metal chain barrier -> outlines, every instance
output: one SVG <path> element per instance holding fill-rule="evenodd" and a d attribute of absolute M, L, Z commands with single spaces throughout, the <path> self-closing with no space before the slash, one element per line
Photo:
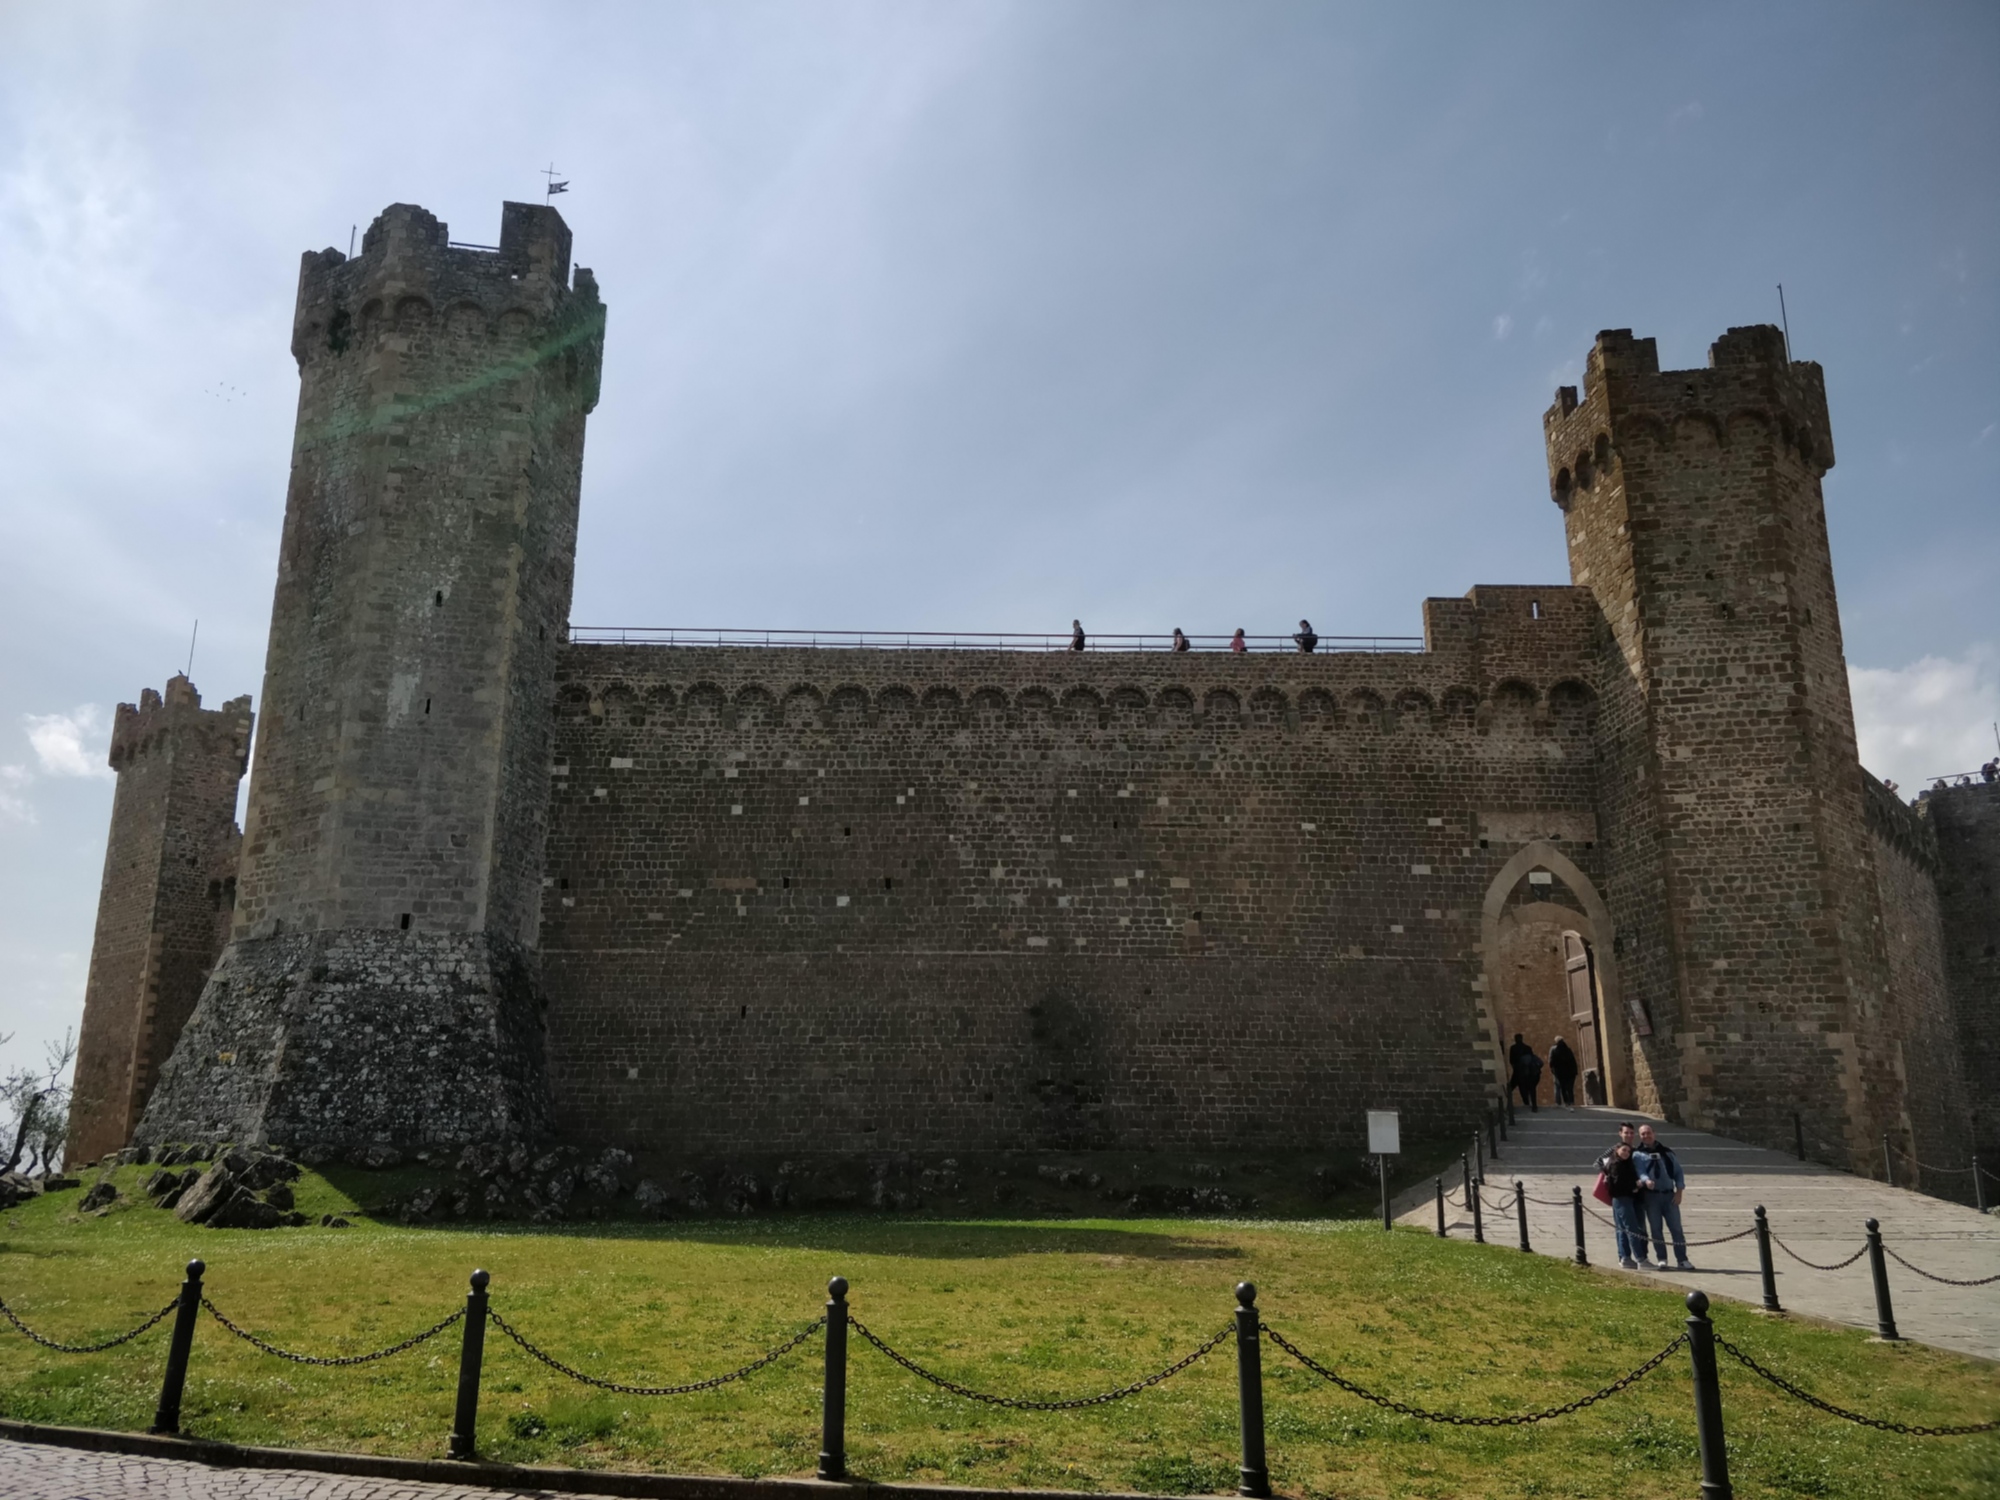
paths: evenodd
<path fill-rule="evenodd" d="M 1819 1410 L 1847 1421 L 1879 1430 L 1905 1435 L 1928 1436 L 1959 1436 L 1977 1434 L 2000 1429 L 2000 1421 L 1960 1426 L 1933 1427 L 1889 1422 L 1845 1410 L 1811 1394 L 1766 1368 L 1745 1352 L 1728 1341 L 1719 1332 L 1714 1335 L 1715 1343 L 1750 1371 L 1789 1395 Z"/>
<path fill-rule="evenodd" d="M 1680 1334 L 1646 1362 L 1600 1390 L 1559 1407 L 1536 1412 L 1499 1416 L 1476 1416 L 1428 1411 L 1369 1391 L 1312 1359 L 1268 1325 L 1260 1325 L 1264 1335 L 1313 1373 L 1350 1394 L 1382 1408 L 1425 1421 L 1468 1427 L 1499 1427 L 1528 1425 L 1575 1413 L 1625 1390 L 1661 1365 L 1687 1342 L 1687 1333 Z"/>
<path fill-rule="evenodd" d="M 1866 1244 L 1844 1260 L 1828 1265 L 1823 1265 L 1809 1260 L 1795 1252 L 1774 1233 L 1770 1235 L 1771 1242 L 1775 1244 L 1795 1261 L 1812 1269 L 1825 1272 L 1831 1272 L 1846 1268 L 1867 1253 Z"/>
<path fill-rule="evenodd" d="M 559 1361 L 531 1343 L 496 1311 L 488 1308 L 489 1320 L 533 1358 L 571 1379 L 596 1388 L 622 1394 L 644 1396 L 673 1396 L 710 1390 L 743 1378 L 775 1362 L 803 1343 L 826 1323 L 825 1317 L 816 1318 L 792 1337 L 757 1359 L 731 1372 L 682 1385 L 652 1387 L 624 1384 L 589 1375 Z"/>
<path fill-rule="evenodd" d="M 4 1301 L 0 1299 L 0 1313 L 19 1331 L 35 1343 L 53 1351 L 70 1354 L 84 1354 L 101 1352 L 134 1340 L 158 1324 L 179 1305 L 179 1295 L 134 1329 L 99 1343 L 83 1345 L 68 1345 L 49 1338 L 28 1327 Z"/>
<path fill-rule="evenodd" d="M 1688 1248 L 1704 1247 L 1728 1243 L 1754 1235 L 1757 1228 L 1753 1223 L 1751 1227 L 1730 1235 L 1701 1240 L 1691 1240 L 1684 1242 Z"/>
<path fill-rule="evenodd" d="M 201 1305 L 223 1328 L 267 1354 L 299 1364 L 326 1367 L 344 1367 L 369 1363 L 407 1351 L 438 1335 L 464 1317 L 464 1309 L 457 1310 L 430 1328 L 397 1344 L 367 1354 L 330 1357 L 312 1356 L 280 1348 L 247 1331 L 226 1317 L 204 1295 Z"/>
<path fill-rule="evenodd" d="M 1895 1260 L 1906 1269 L 1928 1280 L 1942 1284 L 1959 1287 L 1976 1287 L 2000 1281 L 2000 1273 L 1983 1278 L 1960 1280 L 1934 1274 L 1912 1264 L 1894 1250 L 1885 1245 L 1884 1250 L 1889 1257 Z"/>
<path fill-rule="evenodd" d="M 1177 1375 L 1201 1359 L 1234 1334 L 1236 1325 L 1231 1323 L 1181 1359 L 1159 1371 L 1123 1387 L 1090 1396 L 1046 1401 L 1003 1396 L 979 1392 L 926 1369 L 891 1347 L 857 1320 L 850 1318 L 850 1325 L 856 1333 L 895 1363 L 928 1382 L 963 1398 L 994 1406 L 1017 1410 L 1048 1411 L 1074 1410 L 1110 1403 L 1136 1395 Z"/>
<path fill-rule="evenodd" d="M 1925 1171 L 1941 1173 L 1968 1174 L 1974 1170 L 1972 1166 L 1952 1167 L 1938 1166 L 1925 1162 L 1892 1143 L 1888 1142 L 1889 1148 L 1898 1156 Z"/>

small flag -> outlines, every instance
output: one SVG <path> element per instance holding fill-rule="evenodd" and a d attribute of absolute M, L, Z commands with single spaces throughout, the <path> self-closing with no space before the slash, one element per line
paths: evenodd
<path fill-rule="evenodd" d="M 566 180 L 559 182 L 550 181 L 546 193 L 550 196 L 567 191 L 570 183 Z"/>

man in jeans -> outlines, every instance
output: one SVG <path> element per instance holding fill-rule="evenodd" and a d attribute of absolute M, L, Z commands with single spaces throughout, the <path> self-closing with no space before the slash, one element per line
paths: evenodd
<path fill-rule="evenodd" d="M 1659 1264 L 1664 1268 L 1667 1263 L 1667 1232 L 1671 1233 L 1677 1270 L 1691 1270 L 1679 1206 L 1685 1189 L 1684 1173 L 1675 1153 L 1658 1138 L 1652 1125 L 1646 1124 L 1639 1128 L 1638 1158 L 1641 1178 L 1651 1178 L 1651 1186 L 1640 1199 Z M 1646 1240 L 1642 1237 L 1639 1248 L 1640 1257 L 1644 1256 Z"/>

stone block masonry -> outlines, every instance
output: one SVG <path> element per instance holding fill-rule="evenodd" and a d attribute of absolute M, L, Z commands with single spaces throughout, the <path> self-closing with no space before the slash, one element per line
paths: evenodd
<path fill-rule="evenodd" d="M 454 247 L 442 222 L 414 205 L 392 205 L 370 227 L 353 261 L 333 249 L 303 257 L 291 343 L 302 385 L 232 936 L 139 1137 L 266 1139 L 317 1118 L 319 1140 L 462 1140 L 468 1130 L 535 1134 L 547 1118 L 533 967 L 547 803 L 552 679 L 570 602 L 585 418 L 596 402 L 605 314 L 590 271 L 570 268 L 570 232 L 552 208 L 506 204 L 496 250 Z"/>
<path fill-rule="evenodd" d="M 1400 1108 L 1413 1139 L 1468 1129 L 1500 1095 L 1512 1033 L 1566 1038 L 1615 1104 L 1788 1149 L 1796 1109 L 1819 1159 L 1879 1173 L 1880 1142 L 1952 1166 L 1994 1102 L 1992 792 L 1953 788 L 1912 812 L 1858 766 L 1820 487 L 1834 454 L 1821 375 L 1769 328 L 1730 329 L 1701 370 L 1661 370 L 1652 341 L 1609 330 L 1544 419 L 1552 497 L 1562 509 L 1572 581 L 1427 600 L 1421 652 L 1262 654 L 588 644 L 567 639 L 585 418 L 597 399 L 604 308 L 552 208 L 506 204 L 497 250 L 457 246 L 422 208 L 392 205 L 352 261 L 331 250 L 304 257 L 293 334 L 302 392 L 241 861 L 225 872 L 233 834 L 135 763 L 122 767 L 79 1084 L 91 1100 L 79 1156 L 137 1137 L 385 1150 L 552 1135 L 707 1163 L 1028 1150 L 1359 1151 L 1365 1109 Z M 191 994 L 216 940 L 185 869 L 236 893 L 231 935 L 185 1025 L 145 987 L 175 952 L 173 995 Z M 200 821 L 192 865 L 161 852 Z"/>
<path fill-rule="evenodd" d="M 248 696 L 205 710 L 192 682 L 177 674 L 162 693 L 146 688 L 138 704 L 118 705 L 108 757 L 117 779 L 76 1063 L 67 1156 L 85 1162 L 126 1144 L 227 937 L 232 915 L 240 837 L 235 820 L 237 793 L 245 768 L 253 722 Z"/>
<path fill-rule="evenodd" d="M 1462 1129 L 1497 1093 L 1494 1022 L 1481 1016 L 1480 906 L 1516 845 L 1486 837 L 1494 813 L 1526 826 L 1588 823 L 1593 800 L 1588 596 L 1559 587 L 1487 590 L 1428 606 L 1436 649 L 1420 655 L 1170 656 L 573 646 L 562 662 L 543 939 L 554 1090 L 573 1129 L 641 1149 L 803 1151 L 1162 1146 L 1213 1149 L 1354 1145 L 1368 1103 L 1401 1106 L 1416 1130 Z"/>

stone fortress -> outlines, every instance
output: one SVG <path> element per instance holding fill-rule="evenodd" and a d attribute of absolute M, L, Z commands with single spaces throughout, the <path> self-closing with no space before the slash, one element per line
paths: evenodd
<path fill-rule="evenodd" d="M 77 1073 L 71 1158 L 86 1161 L 135 1139 L 418 1146 L 552 1136 L 698 1159 L 1014 1150 L 1358 1151 L 1367 1107 L 1398 1107 L 1415 1135 L 1460 1132 L 1501 1095 L 1506 1041 L 1567 1036 L 1607 1099 L 1727 1134 L 1880 1175 L 1883 1141 L 1937 1164 L 2000 1148 L 2000 787 L 1954 787 L 1907 807 L 1858 764 L 1820 483 L 1835 458 L 1821 375 L 1767 326 L 1726 332 L 1703 370 L 1661 371 L 1653 341 L 1608 331 L 1544 417 L 1552 497 L 1564 515 L 1572 582 L 1426 600 L 1422 650 L 1238 654 L 601 643 L 571 640 L 568 623 L 585 422 L 597 399 L 605 310 L 554 209 L 507 203 L 498 247 L 461 246 L 422 208 L 392 205 L 350 260 L 332 249 L 304 256 L 292 341 L 302 385 L 245 830 L 230 821 L 251 727 L 247 699 L 206 711 L 184 677 L 120 710 L 111 761 L 119 775 Z"/>

